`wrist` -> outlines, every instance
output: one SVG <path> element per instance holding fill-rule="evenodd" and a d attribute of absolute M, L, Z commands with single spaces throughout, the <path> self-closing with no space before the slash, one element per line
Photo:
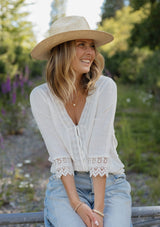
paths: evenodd
<path fill-rule="evenodd" d="M 93 212 L 97 214 L 103 218 L 104 218 L 104 213 L 96 209 L 93 209 Z"/>
<path fill-rule="evenodd" d="M 94 205 L 94 209 L 98 210 L 103 213 L 104 207 L 104 203 L 98 204 L 100 203 L 95 203 Z"/>
<path fill-rule="evenodd" d="M 74 209 L 75 212 L 77 212 L 77 211 L 80 207 L 80 205 L 81 207 L 84 203 L 80 201 L 76 206 Z"/>
<path fill-rule="evenodd" d="M 70 203 L 73 209 L 75 209 L 77 205 L 81 202 L 79 199 L 75 199 L 75 200 L 70 201 Z"/>

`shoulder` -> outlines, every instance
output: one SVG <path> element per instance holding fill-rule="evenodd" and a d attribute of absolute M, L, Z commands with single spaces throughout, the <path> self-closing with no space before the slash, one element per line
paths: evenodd
<path fill-rule="evenodd" d="M 49 95 L 49 91 L 50 93 L 47 83 L 44 83 L 40 85 L 35 87 L 31 92 L 30 95 L 30 102 L 35 101 L 35 102 L 39 102 L 44 101 L 45 103 Z"/>
<path fill-rule="evenodd" d="M 42 83 L 44 84 L 39 85 L 34 88 L 33 89 L 30 94 L 31 95 L 33 95 L 39 93 L 46 93 L 47 91 L 47 83 Z"/>
<path fill-rule="evenodd" d="M 95 85 L 97 90 L 99 90 L 100 93 L 103 93 L 105 91 L 110 91 L 114 92 L 115 91 L 116 93 L 117 87 L 117 86 L 115 82 L 112 78 L 102 75 L 101 75 L 99 79 L 97 81 Z"/>
<path fill-rule="evenodd" d="M 34 87 L 30 94 L 30 98 L 32 98 L 37 96 L 41 96 L 45 95 L 43 96 L 47 95 L 48 91 L 48 88 L 47 83 L 44 83 L 40 85 L 35 87 L 35 89 Z"/>

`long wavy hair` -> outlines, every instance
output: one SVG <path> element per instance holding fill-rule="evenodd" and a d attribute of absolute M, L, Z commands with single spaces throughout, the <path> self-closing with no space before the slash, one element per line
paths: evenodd
<path fill-rule="evenodd" d="M 46 67 L 46 77 L 47 83 L 51 91 L 65 103 L 72 101 L 74 91 L 76 91 L 75 84 L 76 78 L 76 74 L 72 67 L 72 62 L 76 55 L 75 46 L 75 41 L 69 41 L 64 43 L 63 43 L 54 47 L 51 51 L 51 54 Z M 83 93 L 89 94 L 87 93 L 95 88 L 93 87 L 100 76 L 104 67 L 104 59 L 102 55 L 96 50 L 96 56 L 92 64 L 89 72 L 83 75 L 80 81 L 80 87 Z"/>

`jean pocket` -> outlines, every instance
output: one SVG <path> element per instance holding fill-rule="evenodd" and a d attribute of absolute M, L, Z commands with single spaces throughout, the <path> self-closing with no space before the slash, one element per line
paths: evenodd
<path fill-rule="evenodd" d="M 124 173 L 122 174 L 115 174 L 113 175 L 115 180 L 122 179 L 126 179 L 126 175 Z"/>
<path fill-rule="evenodd" d="M 126 175 L 124 174 L 117 174 L 115 175 L 114 176 L 114 180 L 113 184 L 119 184 L 125 182 L 126 182 Z"/>
<path fill-rule="evenodd" d="M 115 186 L 116 184 L 123 188 L 125 188 L 126 191 L 129 195 L 131 191 L 131 185 L 130 184 L 126 179 L 126 175 L 124 174 L 117 174 L 119 175 L 114 175 L 115 181 L 114 182 Z"/>

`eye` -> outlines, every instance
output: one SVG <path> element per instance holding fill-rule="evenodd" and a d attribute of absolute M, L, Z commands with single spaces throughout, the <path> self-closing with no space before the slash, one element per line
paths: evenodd
<path fill-rule="evenodd" d="M 91 48 L 95 50 L 95 44 L 93 44 L 95 43 L 91 44 Z"/>
<path fill-rule="evenodd" d="M 81 42 L 80 44 L 79 42 L 77 46 L 82 47 L 86 46 L 85 45 L 85 43 Z"/>

